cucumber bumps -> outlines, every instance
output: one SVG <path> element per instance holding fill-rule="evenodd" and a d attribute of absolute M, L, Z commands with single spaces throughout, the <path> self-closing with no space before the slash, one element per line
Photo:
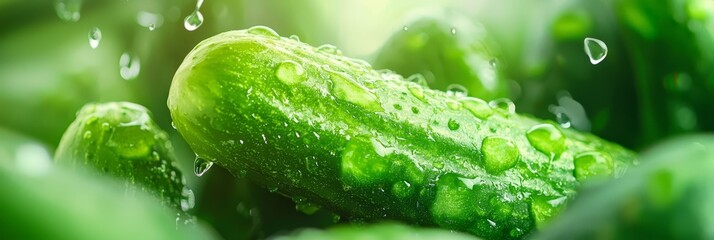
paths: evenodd
<path fill-rule="evenodd" d="M 585 179 L 620 176 L 634 159 L 633 153 L 591 135 L 580 133 L 513 113 L 511 108 L 492 108 L 481 99 L 452 95 L 422 87 L 388 71 L 376 71 L 363 61 L 345 57 L 333 48 L 316 48 L 293 39 L 283 38 L 267 27 L 254 27 L 247 30 L 226 32 L 205 40 L 191 51 L 176 73 L 169 94 L 168 105 L 176 127 L 199 157 L 219 164 L 238 176 L 244 177 L 287 195 L 304 199 L 352 219 L 390 219 L 469 232 L 487 238 L 519 238 L 546 222 L 573 196 L 580 181 Z"/>

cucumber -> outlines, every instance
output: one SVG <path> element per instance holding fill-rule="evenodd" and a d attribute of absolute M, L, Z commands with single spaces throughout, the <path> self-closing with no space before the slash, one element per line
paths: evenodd
<path fill-rule="evenodd" d="M 88 168 L 123 180 L 129 187 L 127 191 L 141 191 L 148 192 L 158 197 L 165 206 L 184 211 L 188 210 L 194 205 L 193 192 L 185 186 L 185 181 L 179 169 L 174 166 L 175 160 L 172 146 L 166 133 L 158 127 L 152 119 L 151 113 L 145 108 L 137 104 L 126 102 L 108 102 L 110 103 L 87 104 L 77 113 L 77 118 L 69 127 L 64 134 L 55 154 L 55 162 L 59 165 L 77 169 Z"/>
<path fill-rule="evenodd" d="M 351 219 L 363 220 L 392 219 L 423 225 L 464 231 L 487 238 L 518 238 L 543 225 L 572 197 L 582 180 L 619 177 L 635 159 L 634 153 L 594 136 L 514 113 L 508 104 L 493 108 L 481 99 L 451 95 L 426 88 L 387 71 L 376 71 L 363 61 L 342 56 L 335 49 L 316 48 L 279 35 L 267 27 L 258 26 L 245 30 L 226 32 L 203 41 L 190 52 L 174 76 L 168 99 L 168 106 L 177 129 L 200 158 L 223 166 L 237 176 L 246 178 L 292 197 L 300 197 Z M 576 178 L 575 172 L 581 172 L 583 177 Z"/>
<path fill-rule="evenodd" d="M 554 221 L 552 225 L 533 239 L 714 239 L 714 232 L 711 227 L 714 226 L 714 188 L 712 184 L 714 178 L 711 174 L 714 170 L 714 135 L 695 135 L 673 139 L 641 154 L 642 164 L 630 171 L 621 178 L 584 189 L 579 197 L 574 200 L 570 208 Z"/>
<path fill-rule="evenodd" d="M 497 59 L 498 49 L 495 43 L 491 41 L 484 27 L 458 14 L 446 15 L 424 16 L 406 25 L 404 29 L 395 32 L 379 51 L 374 62 L 374 67 L 389 69 L 405 76 L 415 74 L 421 74 L 429 85 L 433 89 L 463 91 L 453 87 L 457 84 L 467 90 L 468 94 L 488 101 L 509 96 L 508 84 L 500 72 L 500 67 Z M 415 76 L 413 80 L 421 79 Z"/>
<path fill-rule="evenodd" d="M 434 239 L 469 240 L 477 240 L 479 239 L 466 234 L 439 229 L 419 228 L 397 223 L 388 222 L 363 226 L 357 225 L 350 225 L 334 227 L 326 230 L 312 229 L 301 229 L 290 235 L 280 236 L 272 238 L 274 240 L 327 240 L 336 239 L 351 240 L 374 239 L 390 239 L 397 240 L 401 239 L 405 240 Z"/>
<path fill-rule="evenodd" d="M 52 165 L 41 172 L 27 172 L 22 169 L 0 164 L 0 189 L 4 194 L 0 204 L 2 215 L 0 219 L 0 235 L 4 239 L 70 239 L 74 240 L 97 239 L 215 239 L 210 230 L 203 225 L 198 225 L 188 228 L 183 227 L 177 228 L 178 224 L 170 213 L 151 197 L 141 192 L 131 195 L 126 194 L 123 184 L 105 177 L 74 171 Z"/>

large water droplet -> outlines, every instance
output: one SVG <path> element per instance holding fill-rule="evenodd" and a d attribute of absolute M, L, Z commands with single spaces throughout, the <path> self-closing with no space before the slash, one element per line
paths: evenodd
<path fill-rule="evenodd" d="M 490 107 L 488 103 L 481 99 L 469 97 L 460 99 L 460 101 L 464 107 L 476 117 L 480 119 L 486 119 L 492 115 L 493 115 L 494 110 Z"/>
<path fill-rule="evenodd" d="M 272 29 L 268 27 L 264 26 L 255 26 L 248 29 L 247 32 L 252 34 L 264 36 L 274 38 L 280 38 L 280 35 Z"/>
<path fill-rule="evenodd" d="M 590 61 L 593 65 L 597 64 L 604 60 L 607 55 L 608 49 L 605 43 L 598 39 L 588 37 L 584 39 L 584 49 Z"/>
<path fill-rule="evenodd" d="M 180 201 L 181 210 L 185 212 L 191 210 L 195 205 L 195 196 L 192 190 L 185 186 L 182 190 L 182 198 Z"/>
<path fill-rule="evenodd" d="M 484 168 L 490 173 L 497 174 L 513 167 L 517 162 L 520 156 L 520 152 L 516 145 L 512 141 L 498 137 L 487 137 L 482 141 L 481 148 L 481 152 L 483 156 Z"/>
<path fill-rule="evenodd" d="M 493 108 L 503 109 L 509 113 L 515 113 L 515 104 L 510 99 L 506 98 L 498 98 L 500 99 L 495 99 L 489 102 L 489 105 Z"/>
<path fill-rule="evenodd" d="M 458 130 L 460 128 L 460 124 L 455 120 L 453 119 L 449 119 L 447 123 L 447 127 L 451 130 Z"/>
<path fill-rule="evenodd" d="M 306 79 L 306 73 L 304 68 L 298 63 L 294 61 L 290 60 L 286 60 L 279 64 L 276 70 L 275 74 L 278 79 L 284 83 L 290 85 L 296 84 L 301 82 Z"/>
<path fill-rule="evenodd" d="M 81 0 L 54 0 L 54 6 L 57 14 L 60 19 L 66 21 L 75 22 L 79 20 L 80 18 Z"/>
<path fill-rule="evenodd" d="M 212 167 L 214 163 L 211 161 L 206 160 L 197 156 L 194 162 L 194 174 L 199 177 L 203 175 Z"/>
<path fill-rule="evenodd" d="M 331 91 L 336 97 L 375 112 L 380 112 L 384 111 L 380 104 L 376 95 L 371 92 L 365 87 L 361 85 L 350 76 L 344 73 L 334 71 L 327 68 L 322 68 L 329 73 L 332 84 Z"/>
<path fill-rule="evenodd" d="M 551 156 L 554 157 L 561 154 L 565 149 L 565 137 L 561 131 L 556 127 L 551 124 L 539 124 L 529 129 L 526 134 L 528 140 L 531 145 L 539 151 Z"/>
<path fill-rule="evenodd" d="M 119 62 L 120 68 L 120 75 L 123 79 L 128 80 L 129 80 L 133 79 L 137 77 L 140 71 L 140 62 L 139 58 L 135 56 L 133 58 L 129 55 L 130 54 L 126 52 L 121 55 Z"/>
<path fill-rule="evenodd" d="M 194 11 L 184 19 L 184 25 L 185 29 L 189 31 L 193 31 L 200 27 L 203 23 L 204 19 L 202 13 L 198 10 L 200 9 L 197 9 Z"/>
<path fill-rule="evenodd" d="M 97 48 L 102 38 L 102 33 L 100 29 L 96 27 L 92 27 L 94 28 L 91 28 L 88 34 L 88 38 L 90 47 L 94 49 Z"/>
<path fill-rule="evenodd" d="M 614 165 L 613 161 L 609 155 L 605 153 L 599 152 L 586 152 L 577 155 L 574 159 L 574 170 L 573 174 L 578 181 L 582 181 L 594 177 L 601 177 L 612 176 L 614 171 Z"/>

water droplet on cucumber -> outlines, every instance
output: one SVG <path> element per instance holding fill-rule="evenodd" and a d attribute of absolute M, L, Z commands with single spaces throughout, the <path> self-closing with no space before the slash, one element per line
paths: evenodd
<path fill-rule="evenodd" d="M 459 84 L 451 84 L 447 86 L 447 92 L 446 90 L 447 95 L 455 96 L 460 98 L 461 97 L 466 97 L 464 96 L 468 95 L 468 89 L 465 87 Z"/>
<path fill-rule="evenodd" d="M 383 112 L 384 110 L 381 106 L 376 95 L 369 91 L 368 89 L 357 82 L 350 76 L 344 73 L 335 71 L 325 67 L 322 68 L 328 72 L 332 85 L 330 89 L 331 93 L 335 95 L 338 98 L 349 102 L 375 112 Z"/>
<path fill-rule="evenodd" d="M 341 55 L 342 53 L 336 46 L 329 44 L 325 44 L 320 46 L 316 49 L 320 52 L 328 53 L 330 54 Z"/>
<path fill-rule="evenodd" d="M 203 176 L 213 165 L 214 163 L 211 161 L 206 160 L 200 157 L 196 156 L 196 158 L 194 162 L 194 174 L 199 177 Z"/>
<path fill-rule="evenodd" d="M 592 151 L 594 152 L 587 152 L 579 154 L 574 158 L 574 170 L 573 174 L 578 181 L 583 181 L 595 177 L 603 177 L 612 176 L 614 172 L 614 164 L 612 159 L 607 153 Z"/>
<path fill-rule="evenodd" d="M 556 127 L 551 124 L 539 124 L 529 129 L 526 134 L 527 138 L 529 142 L 535 149 L 552 157 L 560 155 L 565 149 L 565 137 L 561 131 Z"/>
<path fill-rule="evenodd" d="M 450 130 L 454 130 L 454 131 L 459 129 L 460 128 L 460 124 L 455 120 L 453 119 L 449 119 L 447 125 L 447 126 Z"/>
<path fill-rule="evenodd" d="M 467 109 L 471 114 L 480 119 L 486 119 L 492 115 L 493 115 L 494 110 L 490 107 L 488 103 L 481 99 L 468 97 L 459 100 L 463 105 L 463 107 Z"/>
<path fill-rule="evenodd" d="M 296 84 L 301 82 L 306 79 L 306 73 L 304 68 L 298 63 L 294 61 L 290 60 L 286 60 L 279 64 L 276 70 L 275 74 L 278 79 L 284 83 L 290 85 Z"/>
<path fill-rule="evenodd" d="M 484 167 L 489 173 L 496 174 L 500 173 L 513 167 L 517 162 L 520 156 L 520 152 L 517 146 L 512 141 L 498 137 L 487 137 L 482 141 L 481 148 L 481 152 L 483 156 Z"/>
<path fill-rule="evenodd" d="M 424 90 L 422 86 L 418 84 L 413 82 L 409 82 L 407 85 L 407 87 L 410 93 L 415 97 L 420 100 L 424 101 L 425 99 Z"/>
<path fill-rule="evenodd" d="M 516 106 L 515 105 L 510 99 L 506 98 L 498 98 L 500 99 L 495 99 L 489 102 L 489 105 L 493 108 L 501 109 L 506 111 L 509 113 L 515 113 Z"/>
<path fill-rule="evenodd" d="M 409 76 L 406 80 L 406 81 L 411 82 L 413 82 L 423 87 L 427 87 L 428 86 L 426 78 L 421 74 L 417 74 L 419 73 Z"/>
<path fill-rule="evenodd" d="M 247 32 L 253 34 L 258 35 L 275 38 L 280 38 L 280 35 L 272 29 L 268 27 L 264 26 L 255 26 L 248 29 Z"/>

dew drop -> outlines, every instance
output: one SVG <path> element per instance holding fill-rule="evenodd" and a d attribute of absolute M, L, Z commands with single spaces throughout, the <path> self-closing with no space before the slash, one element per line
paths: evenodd
<path fill-rule="evenodd" d="M 96 49 L 98 46 L 102 38 L 102 33 L 100 29 L 96 27 L 92 27 L 94 28 L 91 28 L 88 34 L 88 38 L 89 44 L 92 49 Z"/>
<path fill-rule="evenodd" d="M 289 85 L 293 85 L 301 82 L 306 79 L 306 73 L 304 68 L 298 63 L 294 61 L 290 60 L 286 60 L 279 64 L 276 70 L 275 74 L 278 79 L 284 83 Z"/>
<path fill-rule="evenodd" d="M 176 125 L 174 121 L 171 122 L 171 126 L 173 129 L 177 129 Z"/>
<path fill-rule="evenodd" d="M 371 92 L 365 87 L 361 85 L 350 76 L 344 73 L 334 71 L 323 67 L 324 70 L 328 72 L 332 85 L 330 90 L 336 97 L 375 112 L 383 112 L 384 110 L 381 106 L 376 95 Z"/>
<path fill-rule="evenodd" d="M 455 120 L 453 119 L 449 119 L 447 123 L 447 125 L 450 130 L 454 130 L 454 131 L 459 129 L 460 128 L 460 124 Z"/>
<path fill-rule="evenodd" d="M 506 98 L 498 98 L 500 99 L 495 99 L 489 102 L 489 104 L 492 108 L 496 108 L 504 110 L 508 112 L 509 113 L 515 113 L 515 104 L 510 99 Z"/>
<path fill-rule="evenodd" d="M 301 42 L 301 41 L 298 35 L 291 35 L 290 34 L 289 39 L 299 42 Z"/>
<path fill-rule="evenodd" d="M 608 154 L 600 152 L 592 151 L 594 152 L 587 152 L 579 154 L 574 158 L 574 170 L 573 174 L 575 178 L 579 181 L 583 181 L 595 177 L 601 177 L 612 176 L 614 171 L 613 162 L 612 158 Z"/>
<path fill-rule="evenodd" d="M 599 63 L 604 60 L 607 55 L 608 49 L 606 45 L 603 41 L 594 38 L 586 37 L 584 40 L 584 48 L 585 52 L 589 58 L 590 62 L 594 65 Z"/>
<path fill-rule="evenodd" d="M 202 14 L 199 10 L 200 9 L 197 9 L 194 11 L 184 19 L 184 25 L 185 29 L 189 31 L 193 31 L 197 29 L 203 24 L 204 18 Z"/>
<path fill-rule="evenodd" d="M 120 70 L 120 75 L 123 79 L 127 80 L 131 80 L 137 77 L 140 71 L 141 66 L 139 58 L 135 56 L 133 57 L 130 56 L 129 53 L 126 52 L 121 55 L 119 60 Z"/>
<path fill-rule="evenodd" d="M 203 176 L 213 165 L 214 163 L 211 161 L 206 160 L 197 156 L 194 162 L 194 174 L 199 177 Z"/>
<path fill-rule="evenodd" d="M 492 115 L 493 115 L 494 110 L 490 107 L 488 103 L 481 99 L 471 97 L 467 97 L 459 100 L 463 105 L 471 114 L 480 119 L 486 119 Z"/>
<path fill-rule="evenodd" d="M 513 167 L 517 162 L 520 156 L 520 152 L 517 147 L 512 141 L 498 137 L 487 137 L 482 141 L 481 148 L 481 152 L 483 156 L 484 167 L 490 174 L 497 174 Z"/>
<path fill-rule="evenodd" d="M 411 109 L 412 113 L 417 114 L 419 113 L 419 109 L 416 107 L 415 106 L 411 107 Z"/>
<path fill-rule="evenodd" d="M 88 130 L 84 132 L 83 137 L 86 141 L 87 140 L 91 139 L 92 136 L 92 132 L 89 130 Z"/>
<path fill-rule="evenodd" d="M 181 210 L 185 212 L 191 210 L 195 205 L 195 196 L 192 190 L 185 186 L 182 190 L 182 198 L 180 201 Z"/>
<path fill-rule="evenodd" d="M 255 35 L 259 35 L 274 38 L 279 39 L 280 37 L 280 35 L 272 29 L 268 27 L 264 26 L 255 26 L 248 29 L 247 32 Z"/>
<path fill-rule="evenodd" d="M 561 131 L 556 127 L 551 124 L 539 124 L 529 129 L 526 134 L 528 140 L 531 145 L 539 151 L 546 154 L 551 156 L 551 157 L 559 155 L 565 150 L 565 137 Z"/>

